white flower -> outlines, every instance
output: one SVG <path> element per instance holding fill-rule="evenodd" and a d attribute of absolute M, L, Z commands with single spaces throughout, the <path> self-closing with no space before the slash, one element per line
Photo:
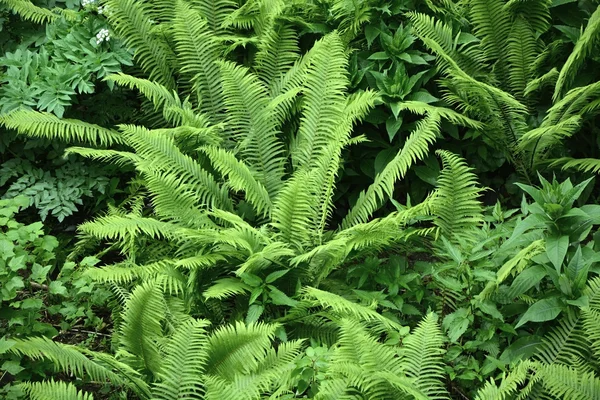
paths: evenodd
<path fill-rule="evenodd" d="M 88 5 L 93 5 L 96 1 L 97 0 L 82 0 L 81 3 L 82 6 L 85 7 L 90 6 Z"/>
<path fill-rule="evenodd" d="M 103 28 L 97 33 L 96 38 L 96 43 L 99 44 L 103 42 L 104 41 L 109 41 L 110 39 L 110 34 L 108 30 L 108 29 Z"/>

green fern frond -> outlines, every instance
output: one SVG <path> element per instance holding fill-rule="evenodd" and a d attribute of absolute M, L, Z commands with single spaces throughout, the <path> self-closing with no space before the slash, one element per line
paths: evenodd
<path fill-rule="evenodd" d="M 161 371 L 159 375 L 159 381 L 153 386 L 153 398 L 160 400 L 201 399 L 204 391 L 203 370 L 208 358 L 207 348 L 208 344 L 208 338 L 205 329 L 208 325 L 206 321 L 191 319 L 188 322 L 181 324 L 170 338 L 165 348 L 166 355 L 161 362 Z"/>
<path fill-rule="evenodd" d="M 444 341 L 444 337 L 438 324 L 436 314 L 430 313 L 421 321 L 416 329 L 408 336 L 403 341 L 403 347 L 399 352 L 400 362 L 407 376 L 415 379 L 413 383 L 419 390 L 426 394 L 429 399 L 448 399 L 449 395 L 447 392 L 443 381 L 445 377 L 444 364 L 442 357 L 444 353 L 443 347 Z"/>
<path fill-rule="evenodd" d="M 38 24 L 52 22 L 63 16 L 68 20 L 73 20 L 77 18 L 77 14 L 71 10 L 63 10 L 56 8 L 52 10 L 36 6 L 30 0 L 0 0 L 0 4 L 5 4 L 22 18 Z"/>
<path fill-rule="evenodd" d="M 311 53 L 307 72 L 303 86 L 302 116 L 300 120 L 300 126 L 291 152 L 294 168 L 309 168 L 314 164 L 313 160 L 318 159 L 329 142 L 335 139 L 336 124 L 341 122 L 346 102 L 345 97 L 345 92 L 349 83 L 347 76 L 347 58 L 344 47 L 339 36 L 335 34 L 329 34 L 315 44 Z"/>
<path fill-rule="evenodd" d="M 551 22 L 550 7 L 552 4 L 552 0 L 510 0 L 505 4 L 505 8 L 512 14 L 516 16 L 516 19 L 524 18 L 531 27 L 537 34 L 541 34 L 545 32 L 549 29 Z"/>
<path fill-rule="evenodd" d="M 214 375 L 232 382 L 240 372 L 249 373 L 258 369 L 275 336 L 278 325 L 259 323 L 247 325 L 237 321 L 234 325 L 222 326 L 210 335 L 208 343 L 208 357 L 204 372 L 208 375 Z"/>
<path fill-rule="evenodd" d="M 555 88 L 553 97 L 554 101 L 561 99 L 566 92 L 570 89 L 575 76 L 587 57 L 590 55 L 595 46 L 599 43 L 600 35 L 600 6 L 593 12 L 583 33 L 579 38 L 572 53 L 569 56 L 560 72 Z"/>
<path fill-rule="evenodd" d="M 546 86 L 554 86 L 559 75 L 559 72 L 555 66 L 550 71 L 539 77 L 530 81 L 527 85 L 523 94 L 527 97 Z"/>
<path fill-rule="evenodd" d="M 124 140 L 117 132 L 92 124 L 77 120 L 59 118 L 54 115 L 49 113 L 25 110 L 16 110 L 4 115 L 0 115 L 0 123 L 9 129 L 15 129 L 18 133 L 35 138 L 50 139 L 62 141 L 69 143 L 78 142 L 88 143 L 94 145 L 104 145 L 123 144 Z"/>
<path fill-rule="evenodd" d="M 100 353 L 70 345 L 59 343 L 44 337 L 34 337 L 27 339 L 9 339 L 10 347 L 8 351 L 14 354 L 26 356 L 35 360 L 45 359 L 50 361 L 56 366 L 58 371 L 67 372 L 81 378 L 88 377 L 96 382 L 105 382 L 109 381 L 116 384 L 121 384 L 129 387 L 141 395 L 148 394 L 149 390 L 145 382 L 140 378 L 140 374 L 125 364 L 106 354 Z"/>
<path fill-rule="evenodd" d="M 519 151 L 524 151 L 529 150 L 531 154 L 530 166 L 535 166 L 542 160 L 549 149 L 554 146 L 560 144 L 563 139 L 570 137 L 581 127 L 582 119 L 580 115 L 575 115 L 567 119 L 562 121 L 554 125 L 544 126 L 528 131 L 520 138 L 518 146 Z"/>
<path fill-rule="evenodd" d="M 394 159 L 387 164 L 383 171 L 376 176 L 374 183 L 370 185 L 368 189 L 360 194 L 356 204 L 352 207 L 342 223 L 342 228 L 345 229 L 357 224 L 366 222 L 378 208 L 382 200 L 384 200 L 386 195 L 392 198 L 394 186 L 398 179 L 402 179 L 410 167 L 419 160 L 421 160 L 427 156 L 429 147 L 434 143 L 438 136 L 441 122 L 440 116 L 437 112 L 433 111 L 423 120 L 419 121 L 416 128 L 407 139 L 401 151 L 396 155 Z"/>
<path fill-rule="evenodd" d="M 501 382 L 499 386 L 496 385 L 493 378 L 485 384 L 486 385 L 477 392 L 477 396 L 475 400 L 501 400 L 512 399 L 514 394 L 526 381 L 530 364 L 528 361 L 521 363 L 509 373 L 503 373 Z"/>
<path fill-rule="evenodd" d="M 495 67 L 501 78 L 502 76 L 505 50 L 510 31 L 510 16 L 505 7 L 504 1 L 500 0 L 469 0 L 471 21 L 473 25 L 473 31 L 475 35 L 481 39 L 480 45 L 483 50 L 487 61 L 491 65 L 496 64 Z"/>
<path fill-rule="evenodd" d="M 585 358 L 590 348 L 588 340 L 585 334 L 581 329 L 582 319 L 580 315 L 568 314 L 552 331 L 545 335 L 542 343 L 538 348 L 533 357 L 536 360 L 541 362 L 546 365 L 557 364 L 570 365 L 575 357 Z"/>
<path fill-rule="evenodd" d="M 226 20 L 234 11 L 237 5 L 234 1 L 230 0 L 186 0 L 195 10 L 199 11 L 202 16 L 207 22 L 209 27 L 214 34 L 220 35 L 227 32 L 225 25 Z"/>
<path fill-rule="evenodd" d="M 135 148 L 137 155 L 144 158 L 144 162 L 138 165 L 138 169 L 144 174 L 150 175 L 152 179 L 160 182 L 161 179 L 175 179 L 186 188 L 193 188 L 197 193 L 197 203 L 204 206 L 221 208 L 227 210 L 233 207 L 226 188 L 218 183 L 213 176 L 205 170 L 191 157 L 182 153 L 175 143 L 173 138 L 162 135 L 160 131 L 151 131 L 142 127 L 127 125 L 120 127 L 129 145 Z M 164 201 L 178 202 L 177 198 L 173 196 L 169 199 L 168 194 L 160 193 L 168 196 Z"/>
<path fill-rule="evenodd" d="M 336 294 L 310 287 L 303 288 L 303 299 L 314 301 L 317 305 L 325 310 L 337 319 L 344 318 L 351 318 L 363 322 L 379 325 L 389 332 L 398 331 L 403 327 L 382 315 L 373 309 L 350 301 Z"/>
<path fill-rule="evenodd" d="M 442 159 L 443 168 L 437 180 L 437 188 L 433 199 L 434 207 L 435 223 L 446 237 L 453 239 L 463 236 L 471 229 L 476 227 L 483 223 L 483 206 L 478 199 L 482 192 L 477 183 L 477 177 L 463 159 L 447 151 L 439 150 L 435 153 Z"/>
<path fill-rule="evenodd" d="M 600 379 L 592 372 L 582 373 L 581 371 L 566 365 L 545 365 L 540 367 L 535 366 L 536 376 L 548 392 L 551 398 L 560 399 L 585 400 L 594 399 L 598 399 L 600 392 Z"/>
<path fill-rule="evenodd" d="M 207 22 L 201 17 L 201 13 L 195 10 L 182 0 L 178 0 L 175 5 L 175 11 L 176 17 L 173 23 L 173 35 L 181 73 L 192 84 L 194 89 L 198 94 L 201 111 L 209 116 L 212 122 L 216 123 L 222 119 L 223 103 L 223 93 L 218 63 L 222 56 L 222 46 L 215 35 L 208 26 Z"/>
<path fill-rule="evenodd" d="M 129 152 L 113 150 L 100 150 L 83 147 L 70 147 L 65 150 L 64 155 L 66 157 L 72 154 L 76 154 L 86 158 L 103 162 L 109 162 L 119 166 L 132 165 L 142 161 L 142 159 L 138 157 L 133 153 Z"/>
<path fill-rule="evenodd" d="M 308 188 L 314 188 L 313 184 L 314 180 L 313 174 L 300 170 L 287 180 L 283 188 L 274 202 L 272 213 L 272 225 L 278 232 L 281 241 L 293 244 L 296 248 L 301 249 L 307 244 L 312 237 L 312 225 L 317 218 L 315 217 L 317 210 L 315 202 L 315 194 Z"/>
<path fill-rule="evenodd" d="M 119 340 L 123 349 L 133 357 L 127 357 L 129 364 L 147 372 L 152 373 L 156 378 L 162 370 L 162 361 L 157 342 L 163 337 L 161 322 L 164 318 L 166 308 L 163 296 L 159 289 L 153 283 L 144 283 L 135 288 L 128 300 L 122 315 L 122 322 L 120 328 Z"/>
<path fill-rule="evenodd" d="M 57 400 L 93 400 L 94 398 L 91 393 L 86 393 L 77 389 L 77 387 L 70 383 L 62 382 L 57 382 L 53 380 L 40 382 L 28 382 L 20 385 L 31 400 L 46 400 L 50 399 Z"/>
<path fill-rule="evenodd" d="M 172 108 L 183 108 L 182 103 L 176 91 L 169 89 L 157 82 L 145 79 L 135 77 L 119 72 L 120 73 L 108 75 L 104 80 L 116 83 L 117 85 L 137 90 L 154 104 L 155 110 L 161 109 L 166 120 L 172 123 L 179 123 L 181 119 L 177 117 Z"/>
<path fill-rule="evenodd" d="M 277 125 L 283 121 L 278 121 L 269 110 L 269 99 L 267 89 L 258 78 L 242 67 L 231 63 L 221 63 L 221 70 L 227 115 L 226 126 L 238 143 L 242 157 L 257 173 L 258 180 L 265 186 L 271 198 L 275 197 L 281 188 L 284 169 L 283 146 L 277 135 Z"/>
<path fill-rule="evenodd" d="M 523 101 L 525 96 L 526 89 L 532 77 L 532 65 L 534 64 L 538 50 L 538 41 L 535 35 L 535 31 L 531 28 L 528 22 L 523 17 L 519 17 L 513 21 L 507 43 L 507 52 L 506 59 L 508 63 L 508 83 L 511 91 L 519 101 Z"/>
<path fill-rule="evenodd" d="M 135 57 L 143 70 L 148 73 L 151 80 L 155 79 L 161 84 L 168 88 L 175 88 L 173 64 L 175 57 L 170 46 L 163 37 L 153 34 L 154 26 L 151 22 L 151 4 L 147 2 L 141 2 L 134 0 L 106 0 L 104 4 L 110 8 L 111 12 L 107 14 L 109 22 L 126 46 L 135 49 Z"/>
<path fill-rule="evenodd" d="M 266 216 L 270 214 L 272 203 L 269 194 L 261 182 L 255 179 L 255 175 L 247 165 L 236 158 L 234 154 L 223 149 L 212 146 L 206 146 L 199 149 L 208 156 L 215 169 L 228 181 L 228 185 L 233 189 L 237 191 L 243 191 L 245 194 L 245 198 L 255 209 L 258 215 Z"/>
<path fill-rule="evenodd" d="M 206 299 L 215 298 L 221 300 L 228 298 L 235 295 L 244 294 L 250 292 L 252 288 L 244 283 L 238 278 L 224 278 L 217 281 L 202 294 Z"/>
<path fill-rule="evenodd" d="M 399 108 L 401 111 L 406 110 L 418 115 L 427 115 L 433 112 L 437 113 L 443 119 L 447 120 L 453 124 L 471 128 L 479 130 L 483 130 L 485 125 L 478 121 L 472 119 L 449 108 L 435 106 L 423 102 L 415 101 L 404 101 L 399 104 Z"/>
<path fill-rule="evenodd" d="M 300 50 L 298 43 L 298 34 L 293 28 L 285 24 L 281 23 L 265 33 L 260 39 L 255 60 L 255 68 L 261 78 L 266 84 L 270 85 L 278 81 L 289 70 L 299 57 Z"/>

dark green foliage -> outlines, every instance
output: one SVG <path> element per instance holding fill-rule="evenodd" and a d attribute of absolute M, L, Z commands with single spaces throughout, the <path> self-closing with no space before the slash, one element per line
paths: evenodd
<path fill-rule="evenodd" d="M 344 0 L 150 0 L 58 1 L 0 0 L 0 38 L 9 38 L 3 45 L 0 125 L 11 133 L 2 136 L 0 223 L 0 395 L 8 399 L 377 399 L 595 399 L 600 391 L 600 280 L 600 211 L 593 173 L 600 170 L 598 144 L 600 9 L 595 1 L 505 0 L 348 1 Z"/>

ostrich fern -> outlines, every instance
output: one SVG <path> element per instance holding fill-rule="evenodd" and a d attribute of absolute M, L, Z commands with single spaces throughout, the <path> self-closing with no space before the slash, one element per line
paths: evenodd
<path fill-rule="evenodd" d="M 479 40 L 473 43 L 460 45 L 453 39 L 457 36 L 450 24 L 436 18 L 414 12 L 408 13 L 417 35 L 431 51 L 437 55 L 439 67 L 443 75 L 439 82 L 445 93 L 445 100 L 468 116 L 485 124 L 484 136 L 489 143 L 503 152 L 519 171 L 526 175 L 551 159 L 556 146 L 577 132 L 585 121 L 598 113 L 598 84 L 594 83 L 581 87 L 573 87 L 574 78 L 583 62 L 593 49 L 598 47 L 600 7 L 593 13 L 583 33 L 562 69 L 543 72 L 544 61 L 555 44 L 544 44 L 539 37 L 550 27 L 550 1 L 544 0 L 521 1 L 487 0 L 470 0 L 463 2 L 469 10 L 466 16 L 472 28 L 472 32 Z M 530 122 L 527 117 L 542 100 L 534 96 L 541 86 L 554 84 L 553 102 L 540 123 Z M 552 164 L 598 171 L 595 161 L 561 158 Z M 452 15 L 452 10 L 447 9 L 447 15 Z"/>

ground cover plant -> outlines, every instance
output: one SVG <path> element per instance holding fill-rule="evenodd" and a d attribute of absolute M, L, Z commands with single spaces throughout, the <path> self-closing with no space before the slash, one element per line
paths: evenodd
<path fill-rule="evenodd" d="M 0 0 L 2 36 L 0 124 L 2 130 L 0 227 L 0 397 L 14 399 L 600 399 L 600 207 L 597 203 L 598 144 L 600 5 L 593 0 L 438 0 L 389 2 L 378 0 L 150 0 L 58 1 Z"/>

